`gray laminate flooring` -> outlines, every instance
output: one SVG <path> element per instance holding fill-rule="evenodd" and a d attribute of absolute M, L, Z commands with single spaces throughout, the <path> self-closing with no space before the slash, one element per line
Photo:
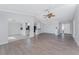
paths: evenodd
<path fill-rule="evenodd" d="M 26 39 L 22 39 L 11 42 L 7 43 L 9 44 L 1 45 L 0 48 L 0 55 L 77 55 L 78 54 L 79 56 L 79 48 L 73 38 L 69 35 L 64 35 L 66 36 L 62 39 L 61 37 L 58 37 L 52 34 L 42 33 L 44 34 L 41 34 L 36 37 Z"/>

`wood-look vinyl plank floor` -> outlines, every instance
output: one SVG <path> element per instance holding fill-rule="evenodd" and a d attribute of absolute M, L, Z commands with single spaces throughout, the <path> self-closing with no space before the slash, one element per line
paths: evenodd
<path fill-rule="evenodd" d="M 43 34 L 38 35 L 37 39 L 36 37 L 35 37 L 28 39 L 30 38 L 26 39 L 23 39 L 12 42 L 7 43 L 9 44 L 1 45 L 0 48 L 0 55 L 79 55 L 79 48 L 73 38 L 69 35 L 64 35 L 66 36 L 62 39 L 61 37 L 58 37 L 52 34 L 43 33 Z"/>

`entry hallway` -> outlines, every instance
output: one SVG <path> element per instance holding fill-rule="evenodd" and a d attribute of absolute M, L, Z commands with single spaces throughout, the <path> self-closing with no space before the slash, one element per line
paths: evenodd
<path fill-rule="evenodd" d="M 63 39 L 59 37 L 57 37 L 53 34 L 50 34 L 44 33 L 42 34 L 41 34 L 33 38 L 29 39 L 30 38 L 26 39 L 22 39 L 12 42 L 10 42 L 7 44 L 0 46 L 0 54 L 3 55 L 56 55 L 54 54 L 58 55 L 62 55 L 60 54 L 66 55 L 79 54 L 79 48 L 76 43 L 71 36 L 72 35 L 68 35 L 66 34 L 64 38 L 65 39 Z"/>

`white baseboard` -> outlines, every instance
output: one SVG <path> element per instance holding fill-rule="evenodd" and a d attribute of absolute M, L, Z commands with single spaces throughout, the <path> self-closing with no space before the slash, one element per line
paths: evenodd
<path fill-rule="evenodd" d="M 8 42 L 9 41 L 5 42 L 0 42 L 0 45 L 7 44 Z"/>
<path fill-rule="evenodd" d="M 79 40 L 75 39 L 75 41 L 79 47 Z"/>
<path fill-rule="evenodd" d="M 79 40 L 77 38 L 73 37 L 73 38 L 79 47 Z"/>

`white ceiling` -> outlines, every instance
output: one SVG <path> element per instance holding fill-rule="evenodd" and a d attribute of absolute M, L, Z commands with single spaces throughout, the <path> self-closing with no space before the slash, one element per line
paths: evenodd
<path fill-rule="evenodd" d="M 54 19 L 56 19 L 58 21 L 59 20 L 60 21 L 67 20 L 71 20 L 73 18 L 75 10 L 75 5 L 71 4 L 3 4 L 1 5 L 0 3 L 0 11 L 7 12 L 19 14 L 28 15 L 33 16 L 37 16 L 39 20 L 45 20 L 42 15 L 44 15 L 45 12 L 46 14 L 45 10 L 48 9 L 52 9 L 55 13 L 56 15 Z M 11 16 L 10 14 L 9 18 L 13 16 L 13 15 Z M 0 13 L 1 13 L 2 12 L 0 12 Z M 7 13 L 7 14 L 8 14 L 9 13 Z M 17 17 L 17 16 L 16 15 L 16 17 Z M 13 18 L 14 18 L 15 17 L 13 17 Z M 19 18 L 20 18 L 20 17 L 19 16 Z M 23 18 L 22 17 L 22 19 L 23 19 Z"/>
<path fill-rule="evenodd" d="M 36 13 L 42 11 L 44 11 L 46 9 L 53 9 L 64 5 L 60 4 L 10 4 L 12 5 L 8 4 L 7 5 L 5 4 L 1 5 L 0 4 L 0 9 L 1 11 L 14 12 L 27 14 L 32 13 Z"/>

